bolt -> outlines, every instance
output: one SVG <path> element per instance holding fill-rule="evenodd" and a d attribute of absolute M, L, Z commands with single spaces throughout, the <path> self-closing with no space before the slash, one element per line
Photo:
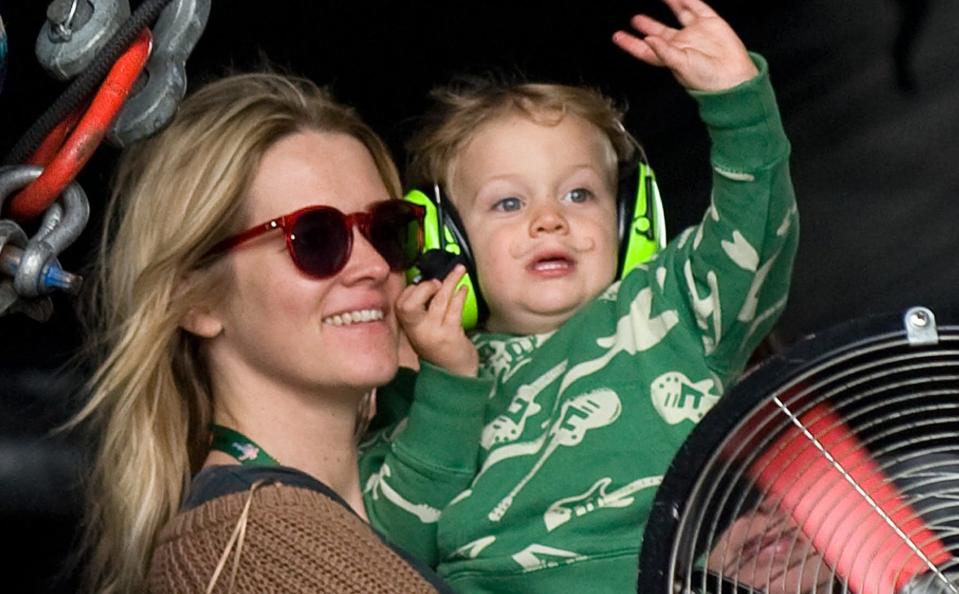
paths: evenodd
<path fill-rule="evenodd" d="M 913 313 L 910 318 L 910 323 L 916 327 L 923 328 L 927 326 L 929 322 L 929 315 L 924 311 L 920 310 Z"/>

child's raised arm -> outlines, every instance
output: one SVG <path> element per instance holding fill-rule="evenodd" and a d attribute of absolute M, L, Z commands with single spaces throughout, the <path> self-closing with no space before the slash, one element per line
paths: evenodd
<path fill-rule="evenodd" d="M 614 43 L 628 53 L 650 65 L 669 68 L 675 77 L 685 88 L 695 91 L 723 91 L 753 78 L 758 74 L 758 70 L 748 55 L 745 47 L 733 29 L 706 4 L 700 0 L 664 0 L 675 15 L 681 26 L 677 29 L 666 25 L 644 14 L 635 15 L 631 20 L 632 27 L 641 34 L 642 38 L 623 31 L 616 31 L 612 38 Z"/>
<path fill-rule="evenodd" d="M 404 331 L 419 356 L 426 361 L 456 375 L 475 377 L 478 369 L 478 355 L 475 347 L 466 336 L 461 324 L 462 311 L 466 295 L 465 290 L 456 290 L 457 284 L 465 273 L 465 268 L 459 264 L 443 281 L 431 280 L 407 287 L 396 302 L 397 314 Z"/>

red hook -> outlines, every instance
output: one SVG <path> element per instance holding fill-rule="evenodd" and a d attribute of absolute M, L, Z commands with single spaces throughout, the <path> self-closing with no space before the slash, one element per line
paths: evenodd
<path fill-rule="evenodd" d="M 22 220 L 33 218 L 44 212 L 72 181 L 94 153 L 121 108 L 149 58 L 152 44 L 152 33 L 146 28 L 113 65 L 86 112 L 61 148 L 49 162 L 40 176 L 9 201 L 9 214 L 14 218 Z M 50 133 L 30 161 L 45 160 L 52 151 L 53 136 L 63 136 L 68 124 L 62 123 Z"/>

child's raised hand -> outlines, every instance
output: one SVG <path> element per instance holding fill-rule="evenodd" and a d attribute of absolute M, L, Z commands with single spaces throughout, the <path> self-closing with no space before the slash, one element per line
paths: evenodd
<path fill-rule="evenodd" d="M 681 26 L 677 29 L 666 25 L 646 15 L 638 14 L 631 19 L 632 27 L 641 34 L 642 38 L 623 31 L 617 31 L 613 36 L 613 42 L 628 53 L 650 65 L 668 67 L 678 81 L 687 89 L 699 91 L 721 91 L 731 88 L 752 78 L 758 74 L 758 70 L 748 55 L 745 46 L 733 29 L 706 4 L 700 0 L 664 0 L 675 15 Z"/>
<path fill-rule="evenodd" d="M 431 280 L 406 287 L 397 301 L 396 308 L 399 321 L 410 342 L 421 358 L 456 375 L 475 377 L 478 369 L 478 354 L 475 347 L 467 337 L 461 323 L 462 311 L 466 296 L 466 290 L 456 290 L 456 286 L 466 272 L 464 265 L 457 265 L 443 281 Z"/>

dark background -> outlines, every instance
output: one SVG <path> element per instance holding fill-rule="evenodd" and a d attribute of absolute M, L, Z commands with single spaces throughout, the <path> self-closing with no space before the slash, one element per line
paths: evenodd
<path fill-rule="evenodd" d="M 922 304 L 934 307 L 956 303 L 959 269 L 956 259 L 959 180 L 959 4 L 951 0 L 802 0 L 777 2 L 718 0 L 713 5 L 736 28 L 749 48 L 766 55 L 793 150 L 792 166 L 803 230 L 790 302 L 776 333 L 785 343 L 850 318 Z M 380 0 L 368 2 L 214 0 L 209 23 L 187 66 L 191 86 L 223 73 L 270 63 L 331 86 L 337 98 L 356 107 L 390 145 L 400 164 L 405 158 L 403 145 L 424 105 L 427 89 L 461 71 L 525 72 L 529 78 L 595 86 L 629 107 L 627 126 L 645 146 L 663 191 L 670 237 L 697 221 L 707 204 L 709 187 L 708 142 L 693 105 L 667 72 L 650 68 L 621 53 L 608 41 L 613 30 L 626 26 L 630 15 L 641 10 L 668 19 L 664 5 L 650 0 L 595 2 L 549 1 L 436 3 Z M 73 300 L 57 295 L 54 318 L 42 325 L 17 315 L 0 318 L 0 566 L 0 589 L 7 591 L 73 591 L 72 574 L 52 583 L 78 523 L 77 477 L 82 475 L 76 436 L 43 437 L 74 410 L 84 373 L 71 365 L 84 340 Z M 0 99 L 0 154 L 5 154 L 65 86 L 44 74 L 31 52 L 48 3 L 38 0 L 5 0 L 0 9 L 9 37 L 8 73 Z M 91 201 L 93 216 L 84 236 L 60 258 L 68 270 L 83 270 L 91 260 L 116 149 L 103 146 L 79 178 Z"/>

